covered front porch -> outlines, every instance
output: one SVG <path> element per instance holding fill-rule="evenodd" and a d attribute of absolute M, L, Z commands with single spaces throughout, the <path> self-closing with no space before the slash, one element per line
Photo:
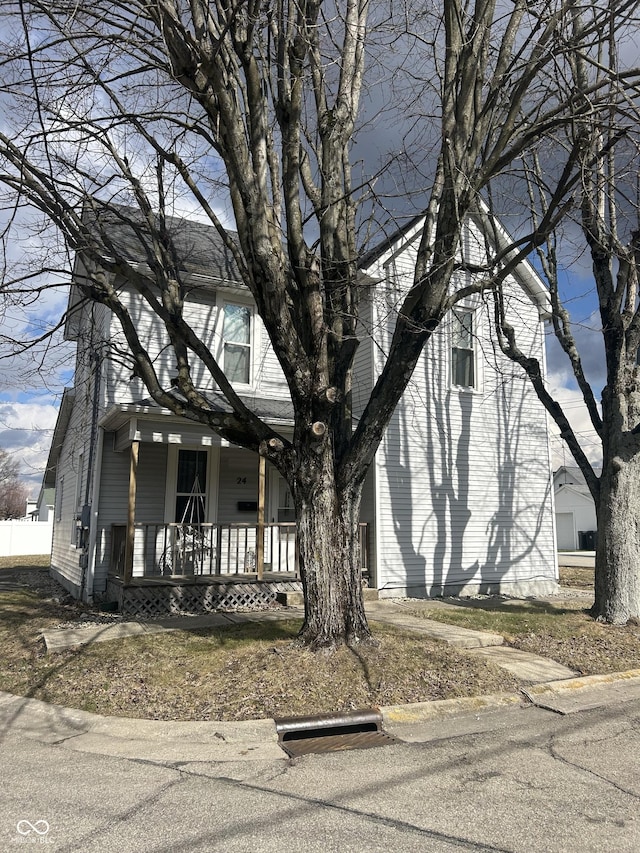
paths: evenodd
<path fill-rule="evenodd" d="M 295 523 L 232 524 L 154 523 L 134 523 L 130 529 L 127 525 L 112 525 L 111 544 L 110 575 L 121 579 L 125 585 L 147 579 L 205 577 L 248 577 L 260 581 L 267 577 L 299 580 L 299 573 Z M 363 522 L 359 526 L 359 549 L 362 575 L 365 582 L 369 580 L 368 552 L 368 524 Z"/>
<path fill-rule="evenodd" d="M 133 524 L 133 544 L 127 549 L 129 532 L 126 525 L 113 525 L 111 537 L 112 544 L 111 567 L 108 582 L 108 597 L 124 615 L 140 616 L 192 612 L 198 613 L 227 608 L 268 606 L 284 595 L 302 592 L 295 543 L 296 527 L 294 523 L 264 525 L 236 524 L 223 525 Z M 368 524 L 359 525 L 359 541 L 363 586 L 369 585 L 368 552 Z"/>
<path fill-rule="evenodd" d="M 120 407 L 118 421 L 103 424 L 113 432 L 113 445 L 104 444 L 103 475 L 119 483 L 118 491 L 124 497 L 122 477 L 128 464 L 127 501 L 112 499 L 111 511 L 101 513 L 103 524 L 104 560 L 107 564 L 106 595 L 127 615 L 152 615 L 183 611 L 202 612 L 222 607 L 266 605 L 274 601 L 280 592 L 301 591 L 294 515 L 290 495 L 282 477 L 254 453 L 222 442 L 210 433 L 199 433 L 192 425 L 169 418 L 159 421 L 157 411 L 125 411 Z M 368 522 L 359 525 L 359 548 L 363 585 L 372 585 Z"/>

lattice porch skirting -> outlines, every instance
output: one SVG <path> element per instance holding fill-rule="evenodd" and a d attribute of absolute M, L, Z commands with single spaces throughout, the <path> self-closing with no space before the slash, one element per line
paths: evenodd
<path fill-rule="evenodd" d="M 221 609 L 254 608 L 261 608 L 275 603 L 277 594 L 281 592 L 302 591 L 302 584 L 298 581 L 264 581 L 228 582 L 185 584 L 156 584 L 125 587 L 118 580 L 110 579 L 107 585 L 106 601 L 116 602 L 123 616 L 140 618 L 188 613 L 195 614 L 206 613 Z"/>

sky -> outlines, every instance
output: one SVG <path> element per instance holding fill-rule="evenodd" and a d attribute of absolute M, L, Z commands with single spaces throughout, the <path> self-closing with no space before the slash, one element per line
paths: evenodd
<path fill-rule="evenodd" d="M 51 343 L 47 342 L 24 353 L 3 357 L 10 349 L 6 342 L 6 338 L 36 337 L 46 329 L 58 324 L 65 311 L 67 299 L 67 286 L 59 284 L 58 279 L 40 277 L 38 284 L 45 285 L 39 298 L 30 305 L 11 304 L 0 293 L 0 447 L 10 453 L 12 458 L 19 462 L 21 478 L 29 489 L 30 497 L 37 498 L 42 481 L 62 393 L 65 386 L 73 381 L 73 352 L 69 344 L 62 344 L 60 335 Z M 2 277 L 3 283 L 11 274 L 13 262 L 36 248 L 25 238 L 19 246 L 14 240 L 5 249 L 6 266 Z M 18 231 L 25 236 L 28 230 L 26 226 Z M 4 217 L 0 211 L 0 225 Z"/>
<path fill-rule="evenodd" d="M 32 496 L 36 497 L 40 486 L 63 389 L 71 383 L 73 354 L 68 347 L 0 360 L 0 446 L 20 462 L 22 477 L 29 486 Z M 382 79 L 389 69 L 384 62 L 369 70 L 363 100 L 363 110 L 372 123 L 358 138 L 354 153 L 361 164 L 355 170 L 367 182 L 370 177 L 363 170 L 372 164 L 374 171 L 393 148 L 398 132 L 396 111 L 384 117 L 393 89 Z M 572 299 L 571 308 L 577 319 L 576 334 L 585 354 L 585 368 L 598 398 L 604 382 L 602 344 L 597 332 L 597 317 L 588 272 L 579 260 L 566 284 L 567 291 L 578 296 Z M 597 461 L 598 449 L 594 433 L 574 382 L 567 369 L 567 359 L 549 334 L 547 362 L 549 385 L 560 401 L 566 404 L 567 414 L 580 435 L 588 455 Z M 0 335 L 14 336 L 29 324 L 53 324 L 63 313 L 66 302 L 65 287 L 55 287 L 47 291 L 28 313 L 15 308 L 7 309 L 0 303 Z M 407 192 L 416 189 L 420 170 L 407 171 L 407 160 L 399 156 L 394 175 L 397 197 L 406 199 Z M 424 136 L 425 122 L 417 124 L 420 148 L 425 156 L 424 182 L 428 185 L 430 141 Z M 571 461 L 558 438 L 552 438 L 553 467 Z M 29 240 L 37 236 L 26 233 L 20 245 L 9 247 L 9 252 L 29 254 Z M 40 372 L 33 371 L 40 358 Z M 0 209 L 0 233 L 3 224 Z M 405 144 L 410 133 L 402 139 Z"/>

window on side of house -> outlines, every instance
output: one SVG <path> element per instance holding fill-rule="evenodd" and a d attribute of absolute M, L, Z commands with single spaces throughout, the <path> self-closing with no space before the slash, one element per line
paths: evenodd
<path fill-rule="evenodd" d="M 71 543 L 76 547 L 80 547 L 80 540 L 81 528 L 79 523 L 81 516 L 83 500 L 82 488 L 83 480 L 84 454 L 80 453 L 77 462 L 75 490 L 74 511 L 75 515 L 71 533 Z"/>
<path fill-rule="evenodd" d="M 476 379 L 475 374 L 474 329 L 474 317 L 472 311 L 462 310 L 452 311 L 452 384 L 458 387 L 467 388 L 475 388 Z"/>
<path fill-rule="evenodd" d="M 251 309 L 247 306 L 227 302 L 224 306 L 223 334 L 224 350 L 224 372 L 230 382 L 242 384 L 250 384 L 251 376 Z"/>
<path fill-rule="evenodd" d="M 200 524 L 206 522 L 207 455 L 207 451 L 180 449 L 178 455 L 176 490 L 175 519 L 176 523 L 193 524 Z"/>
<path fill-rule="evenodd" d="M 58 480 L 55 496 L 55 519 L 57 522 L 61 521 L 62 515 L 64 484 L 64 475 L 61 475 Z"/>

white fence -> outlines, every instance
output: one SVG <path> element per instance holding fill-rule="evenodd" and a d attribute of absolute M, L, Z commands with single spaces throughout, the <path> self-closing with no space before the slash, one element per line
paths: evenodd
<path fill-rule="evenodd" d="M 0 556 L 43 555 L 51 554 L 53 527 L 53 522 L 15 521 L 0 521 Z"/>

